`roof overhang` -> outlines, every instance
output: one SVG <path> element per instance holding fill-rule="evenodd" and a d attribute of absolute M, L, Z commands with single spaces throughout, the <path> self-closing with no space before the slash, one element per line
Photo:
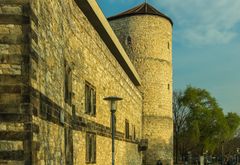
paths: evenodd
<path fill-rule="evenodd" d="M 125 51 L 114 32 L 113 31 L 106 18 L 99 7 L 96 1 L 94 0 L 75 0 L 76 3 L 85 15 L 89 21 L 98 33 L 108 48 L 114 56 L 123 69 L 134 84 L 134 85 L 139 86 L 140 84 L 140 78 L 136 70 L 130 60 Z"/>
<path fill-rule="evenodd" d="M 162 13 L 158 10 L 149 4 L 145 2 L 146 3 L 143 3 L 133 8 L 118 14 L 114 16 L 109 17 L 108 19 L 109 21 L 114 20 L 121 18 L 137 15 L 154 15 L 159 16 L 168 20 L 171 24 L 173 27 L 173 22 L 170 17 L 169 17 L 166 15 Z"/>

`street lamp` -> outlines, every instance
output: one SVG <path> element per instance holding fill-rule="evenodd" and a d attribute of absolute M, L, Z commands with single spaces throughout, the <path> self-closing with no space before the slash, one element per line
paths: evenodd
<path fill-rule="evenodd" d="M 114 145 L 115 129 L 114 130 L 115 126 L 115 121 L 114 121 L 115 119 L 114 118 L 117 107 L 117 101 L 123 100 L 122 99 L 122 98 L 115 96 L 108 96 L 110 97 L 105 97 L 104 100 L 109 101 L 111 115 L 112 131 L 112 165 L 116 164 L 115 163 L 114 154 L 115 150 Z"/>

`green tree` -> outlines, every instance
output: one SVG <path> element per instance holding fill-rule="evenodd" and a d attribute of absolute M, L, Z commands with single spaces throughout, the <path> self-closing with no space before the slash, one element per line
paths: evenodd
<path fill-rule="evenodd" d="M 194 137 L 194 142 L 192 145 L 199 154 L 206 151 L 213 152 L 221 141 L 226 138 L 228 130 L 228 126 L 226 121 L 222 110 L 219 106 L 215 98 L 211 96 L 209 92 L 204 89 L 196 88 L 188 86 L 184 93 L 184 97 L 183 99 L 184 105 L 190 109 L 190 113 L 188 116 L 187 121 L 188 129 L 186 130 L 186 134 L 193 134 L 193 132 L 197 132 L 200 134 Z"/>
<path fill-rule="evenodd" d="M 235 132 L 239 126 L 240 124 L 240 115 L 239 117 L 237 113 L 230 112 L 226 115 L 225 119 L 226 118 L 229 129 L 229 133 L 228 138 L 231 139 L 234 135 L 236 132 Z"/>
<path fill-rule="evenodd" d="M 178 91 L 173 92 L 173 107 L 174 125 L 175 161 L 179 160 L 178 159 L 178 154 L 179 152 L 182 156 L 189 151 L 192 151 L 192 153 L 198 155 L 202 154 L 207 151 L 210 153 L 212 153 L 219 149 L 224 141 L 225 145 L 230 139 L 232 139 L 240 123 L 240 117 L 235 113 L 229 113 L 225 116 L 222 109 L 219 105 L 216 100 L 207 90 L 188 86 L 184 92 Z"/>

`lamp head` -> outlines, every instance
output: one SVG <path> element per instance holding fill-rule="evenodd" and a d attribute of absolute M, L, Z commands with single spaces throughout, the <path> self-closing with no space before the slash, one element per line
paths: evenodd
<path fill-rule="evenodd" d="M 122 98 L 115 96 L 108 96 L 110 97 L 105 97 L 104 100 L 109 101 L 110 105 L 110 108 L 111 112 L 115 112 L 117 108 L 117 103 L 115 102 L 122 100 Z"/>
<path fill-rule="evenodd" d="M 118 101 L 122 100 L 122 98 L 115 96 L 108 96 L 110 97 L 105 97 L 104 100 L 109 101 Z"/>

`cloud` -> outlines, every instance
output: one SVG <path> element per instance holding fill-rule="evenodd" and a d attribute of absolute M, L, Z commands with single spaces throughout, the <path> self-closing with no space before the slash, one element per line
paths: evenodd
<path fill-rule="evenodd" d="M 240 22 L 240 17 L 239 13 L 240 7 L 240 1 L 232 0 L 211 0 L 213 1 L 205 0 L 199 0 L 195 1 L 191 0 L 152 0 L 154 4 L 161 9 L 165 9 L 173 19 L 176 32 L 176 39 L 180 42 L 202 45 L 211 44 L 224 44 L 229 43 L 239 35 L 240 31 L 237 31 L 237 28 L 235 28 Z"/>
<path fill-rule="evenodd" d="M 232 41 L 238 34 L 238 33 L 230 31 L 222 31 L 216 28 L 206 28 L 208 29 L 202 28 L 203 29 L 196 28 L 192 28 L 194 29 L 183 30 L 182 34 L 182 38 L 189 42 L 199 44 L 213 44 L 211 43 L 220 44 L 226 44 Z"/>

